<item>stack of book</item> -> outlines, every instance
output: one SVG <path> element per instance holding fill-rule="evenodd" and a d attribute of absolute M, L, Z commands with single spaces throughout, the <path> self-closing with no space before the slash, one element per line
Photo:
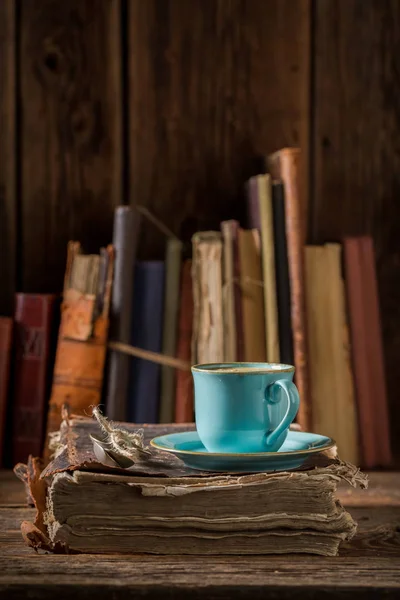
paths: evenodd
<path fill-rule="evenodd" d="M 297 552 L 333 556 L 337 554 L 341 542 L 352 539 L 357 525 L 335 496 L 337 481 L 344 480 L 353 485 L 366 486 L 365 477 L 355 468 L 332 455 L 320 455 L 316 463 L 296 472 L 245 474 L 213 473 L 191 470 L 175 457 L 152 449 L 150 454 L 136 460 L 129 469 L 101 465 L 94 452 L 90 434 L 99 434 L 98 423 L 85 417 L 67 418 L 61 425 L 55 459 L 42 471 L 38 461 L 32 458 L 27 465 L 18 465 L 14 471 L 26 483 L 30 499 L 37 509 L 35 522 L 23 522 L 21 528 L 24 539 L 31 547 L 59 552 L 183 554 L 260 554 Z M 144 426 L 144 444 L 153 437 L 183 426 Z M 120 424 L 128 434 L 138 428 L 128 424 Z"/>

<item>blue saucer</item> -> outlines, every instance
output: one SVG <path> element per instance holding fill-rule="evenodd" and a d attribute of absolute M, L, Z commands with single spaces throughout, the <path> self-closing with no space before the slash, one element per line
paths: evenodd
<path fill-rule="evenodd" d="M 201 470 L 221 472 L 254 472 L 285 471 L 301 467 L 311 455 L 325 451 L 333 447 L 336 443 L 330 438 L 316 434 L 303 432 L 289 431 L 286 440 L 280 449 L 276 452 L 248 453 L 211 453 L 207 451 L 201 442 L 196 431 L 182 432 L 165 435 L 154 438 L 150 443 L 154 447 L 160 450 L 172 453 L 182 460 L 188 467 Z"/>

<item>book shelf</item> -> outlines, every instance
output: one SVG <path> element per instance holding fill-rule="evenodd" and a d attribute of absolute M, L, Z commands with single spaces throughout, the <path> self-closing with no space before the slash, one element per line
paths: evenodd
<path fill-rule="evenodd" d="M 243 182 L 257 172 L 257 157 L 288 145 L 302 147 L 305 238 L 310 243 L 338 242 L 346 235 L 373 234 L 376 250 L 393 444 L 399 458 L 400 411 L 397 396 L 400 374 L 396 363 L 400 346 L 400 286 L 398 274 L 398 239 L 400 176 L 398 144 L 400 86 L 394 58 L 400 50 L 399 3 L 352 0 L 112 0 L 99 2 L 95 12 L 89 0 L 16 2 L 4 0 L 0 3 L 0 68 L 4 75 L 0 93 L 0 185 L 0 255 L 4 256 L 0 294 L 0 315 L 11 315 L 15 291 L 46 293 L 62 290 L 67 240 L 78 238 L 89 252 L 110 241 L 114 208 L 121 202 L 145 205 L 187 243 L 194 231 L 216 227 L 225 218 L 245 218 Z M 159 259 L 165 241 L 155 228 L 145 227 L 139 243 L 139 256 Z"/>

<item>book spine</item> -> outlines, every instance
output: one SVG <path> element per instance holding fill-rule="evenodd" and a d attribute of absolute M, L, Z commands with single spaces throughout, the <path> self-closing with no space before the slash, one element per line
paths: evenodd
<path fill-rule="evenodd" d="M 322 247 L 316 246 L 307 246 L 305 250 L 306 262 L 308 318 L 311 378 L 310 387 L 312 400 L 313 430 L 331 436 L 337 443 L 339 456 L 348 461 L 358 465 L 358 431 L 356 415 L 353 376 L 350 362 L 344 287 L 341 271 L 341 246 L 337 244 L 328 244 Z"/>
<path fill-rule="evenodd" d="M 235 284 L 234 277 L 234 254 L 232 230 L 232 224 L 229 220 L 221 223 L 221 230 L 223 238 L 223 257 L 224 271 L 223 294 L 223 299 L 224 337 L 224 362 L 235 362 L 237 359 L 236 355 L 237 349 L 237 338 L 235 312 L 235 293 L 234 288 Z"/>
<path fill-rule="evenodd" d="M 51 451 L 50 447 L 51 433 L 59 430 L 62 418 L 62 409 L 65 408 L 69 413 L 79 415 L 89 415 L 92 407 L 100 403 L 103 384 L 104 368 L 109 326 L 109 314 L 111 299 L 114 259 L 114 248 L 110 245 L 104 251 L 100 262 L 104 262 L 105 276 L 98 279 L 99 299 L 97 302 L 94 294 L 87 295 L 70 288 L 74 263 L 80 255 L 80 244 L 76 242 L 69 242 L 64 285 L 63 301 L 61 307 L 61 317 L 47 422 L 47 437 L 44 456 L 45 462 L 49 460 Z M 94 307 L 100 303 L 102 307 L 101 313 L 94 314 Z"/>
<path fill-rule="evenodd" d="M 12 335 L 13 327 L 13 319 L 6 317 L 0 317 L 0 468 L 4 466 L 4 461 L 3 459 L 5 447 L 6 421 L 8 401 L 9 384 L 11 361 Z"/>
<path fill-rule="evenodd" d="M 246 230 L 240 229 L 238 238 L 239 242 L 240 267 L 241 279 L 241 292 L 244 336 L 244 348 L 245 352 L 244 359 L 247 362 L 265 362 L 266 358 L 265 351 L 266 347 L 265 340 L 264 314 L 263 297 L 263 291 L 261 283 L 262 278 L 260 244 L 260 238 L 258 230 Z"/>
<path fill-rule="evenodd" d="M 16 294 L 15 323 L 15 357 L 12 442 L 12 457 L 14 463 L 27 461 L 29 454 L 40 456 L 42 452 L 45 419 L 47 410 L 50 359 L 51 333 L 56 295 L 46 295 Z"/>
<path fill-rule="evenodd" d="M 285 148 L 269 156 L 267 160 L 270 173 L 273 179 L 281 179 L 285 187 L 285 203 L 286 231 L 288 251 L 291 298 L 291 310 L 294 346 L 294 355 L 296 371 L 295 378 L 301 400 L 297 420 L 302 429 L 308 431 L 311 424 L 311 402 L 309 390 L 307 330 L 305 310 L 304 269 L 304 227 L 302 221 L 302 209 L 300 197 L 300 150 L 296 148 Z"/>
<path fill-rule="evenodd" d="M 191 346 L 193 315 L 193 304 L 192 277 L 191 273 L 192 265 L 192 260 L 186 260 L 183 265 L 182 270 L 180 298 L 179 327 L 177 347 L 177 358 L 190 362 L 191 358 Z M 175 423 L 182 423 L 192 422 L 194 417 L 194 394 L 192 373 L 177 369 L 176 378 Z"/>
<path fill-rule="evenodd" d="M 284 187 L 282 183 L 275 181 L 272 185 L 273 221 L 275 253 L 275 264 L 278 312 L 278 320 L 280 347 L 280 360 L 286 364 L 294 364 L 293 347 L 293 339 L 290 306 L 290 286 L 285 220 Z"/>
<path fill-rule="evenodd" d="M 360 240 L 356 238 L 344 238 L 345 275 L 346 279 L 347 299 L 349 315 L 351 347 L 353 368 L 354 373 L 361 443 L 362 464 L 366 468 L 372 468 L 378 465 L 379 459 L 379 443 L 375 435 L 375 421 L 373 389 L 370 379 L 370 369 L 368 332 L 369 326 L 365 303 L 365 295 L 364 282 L 365 278 L 361 250 Z"/>
<path fill-rule="evenodd" d="M 222 290 L 222 237 L 220 232 L 199 232 L 193 236 L 193 264 L 192 268 L 193 276 L 194 318 L 192 351 L 197 363 L 222 362 L 224 353 Z"/>
<path fill-rule="evenodd" d="M 260 175 L 256 177 L 257 182 L 260 216 L 260 226 L 262 258 L 263 280 L 265 323 L 266 349 L 266 357 L 268 362 L 275 363 L 280 363 L 280 353 L 277 304 L 275 265 L 274 236 L 272 206 L 272 198 L 271 179 L 270 175 Z"/>
<path fill-rule="evenodd" d="M 182 254 L 182 242 L 174 237 L 167 240 L 166 264 L 165 299 L 164 307 L 163 328 L 162 351 L 164 355 L 174 356 L 176 351 L 177 327 L 180 283 Z M 159 423 L 170 423 L 174 421 L 175 387 L 176 372 L 172 367 L 162 366 L 161 371 L 160 419 L 159 417 Z"/>
<path fill-rule="evenodd" d="M 142 349 L 160 353 L 162 348 L 162 327 L 164 296 L 165 263 L 161 261 L 141 261 L 136 263 L 135 273 L 131 341 L 132 345 Z M 130 377 L 129 404 L 128 418 L 131 422 L 140 423 L 157 423 L 159 414 L 160 374 L 160 365 L 140 358 L 131 358 Z"/>
<path fill-rule="evenodd" d="M 328 286 L 330 290 L 328 303 L 332 332 L 332 356 L 331 365 L 332 373 L 336 374 L 331 386 L 332 402 L 335 406 L 336 412 L 336 433 L 333 437 L 337 443 L 339 455 L 345 460 L 355 465 L 359 465 L 359 442 L 354 380 L 351 363 L 349 341 L 348 321 L 345 298 L 345 287 L 342 275 L 342 249 L 341 244 L 325 244 L 327 260 Z M 324 278 L 321 272 L 320 279 Z"/>
<path fill-rule="evenodd" d="M 378 453 L 377 461 L 379 466 L 387 467 L 391 465 L 392 459 L 390 440 L 390 433 L 385 371 L 384 364 L 384 353 L 382 339 L 382 331 L 375 262 L 375 253 L 372 238 L 364 235 L 360 240 L 362 266 L 363 264 L 365 292 L 364 296 L 366 304 L 368 330 L 369 373 L 373 397 L 373 404 L 376 446 Z"/>
<path fill-rule="evenodd" d="M 114 216 L 113 243 L 116 252 L 112 296 L 110 311 L 110 332 L 113 340 L 129 344 L 130 338 L 134 274 L 134 265 L 140 220 L 140 215 L 129 206 L 121 206 L 116 208 Z M 130 360 L 128 355 L 115 351 L 110 351 L 108 362 L 108 379 L 106 405 L 107 416 L 113 420 L 123 421 L 127 420 L 128 385 L 129 377 L 129 366 Z"/>
<path fill-rule="evenodd" d="M 258 179 L 258 175 L 249 179 L 246 185 L 247 207 L 247 214 L 248 228 L 261 230 L 261 222 L 260 207 L 259 196 Z"/>

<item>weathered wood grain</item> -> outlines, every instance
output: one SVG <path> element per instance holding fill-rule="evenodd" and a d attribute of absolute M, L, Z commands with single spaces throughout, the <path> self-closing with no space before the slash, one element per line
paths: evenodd
<path fill-rule="evenodd" d="M 313 176 L 312 238 L 314 242 L 338 240 L 344 235 L 371 233 L 375 241 L 383 326 L 393 443 L 400 457 L 400 405 L 397 398 L 400 381 L 398 358 L 400 351 L 400 280 L 399 276 L 400 254 L 400 205 L 398 201 L 400 193 L 400 72 L 398 66 L 398 57 L 400 53 L 400 5 L 399 1 L 363 0 L 318 0 L 315 4 L 315 61 L 313 91 Z"/>
<path fill-rule="evenodd" d="M 220 219 L 244 216 L 243 184 L 254 172 L 255 166 L 252 162 L 255 155 L 264 155 L 285 145 L 300 145 L 307 157 L 308 141 L 308 91 L 310 1 L 283 0 L 191 0 L 132 0 L 128 3 L 129 127 L 129 166 L 131 202 L 147 206 L 178 235 L 187 240 L 197 228 L 219 228 Z M 164 256 L 165 239 L 149 223 L 143 229 L 140 247 L 143 256 Z"/>
<path fill-rule="evenodd" d="M 20 127 L 21 167 L 22 290 L 30 292 L 61 291 L 65 267 L 67 241 L 72 238 L 80 240 L 87 251 L 98 251 L 99 246 L 111 242 L 113 209 L 122 200 L 121 177 L 121 100 L 120 5 L 119 0 L 96 2 L 89 0 L 71 0 L 61 3 L 57 0 L 27 0 L 20 3 L 20 96 L 22 117 Z"/>
<path fill-rule="evenodd" d="M 0 75 L 1 79 L 0 90 L 0 315 L 12 316 L 14 305 L 14 295 L 17 283 L 16 279 L 17 213 L 17 197 L 16 146 L 17 142 L 16 131 L 16 10 L 15 0 L 3 0 L 0 4 Z"/>
<path fill-rule="evenodd" d="M 8 558 L 0 561 L 3 570 L 0 576 L 0 592 L 7 592 L 7 598 L 19 598 L 29 589 L 29 598 L 51 598 L 50 594 L 58 598 L 74 597 L 79 598 L 135 598 L 139 597 L 156 598 L 181 598 L 185 597 L 204 598 L 319 598 L 376 598 L 383 594 L 385 598 L 397 598 L 400 590 L 398 561 L 386 558 L 337 558 L 333 561 L 318 559 L 312 560 L 300 556 L 263 558 L 254 556 L 249 560 L 239 558 L 229 559 L 217 557 L 203 558 L 194 557 L 190 560 L 174 557 L 169 559 L 136 556 L 124 561 L 115 556 L 101 557 L 68 556 L 68 557 L 35 555 L 30 561 L 26 556 Z"/>
<path fill-rule="evenodd" d="M 25 486 L 16 476 L 11 470 L 0 470 L 0 507 L 14 507 L 19 506 L 24 507 L 26 504 Z"/>
<path fill-rule="evenodd" d="M 400 507 L 400 476 L 398 472 L 379 472 L 377 471 L 368 473 L 368 489 L 365 490 L 351 487 L 346 483 L 339 484 L 337 494 L 342 503 L 348 508 L 355 507 Z"/>

